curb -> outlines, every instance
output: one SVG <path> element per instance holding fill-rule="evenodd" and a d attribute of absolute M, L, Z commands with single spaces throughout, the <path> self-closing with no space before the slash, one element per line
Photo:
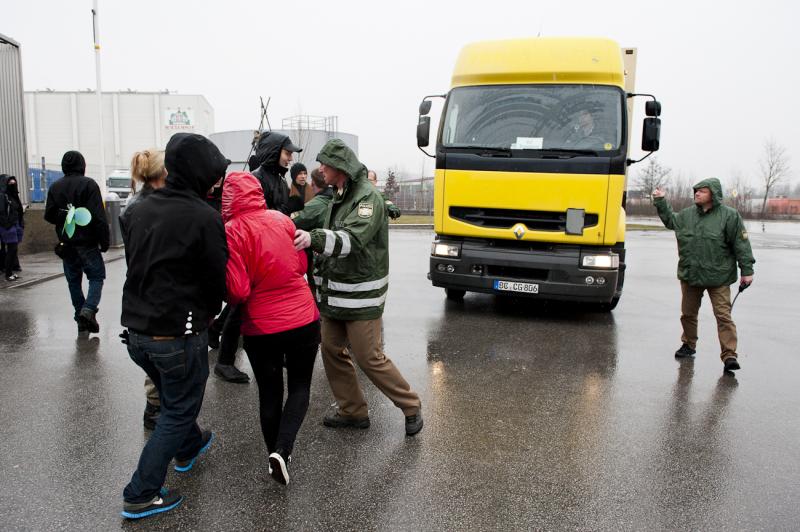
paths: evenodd
<path fill-rule="evenodd" d="M 36 285 L 52 280 L 56 279 L 60 277 L 64 277 L 64 272 L 46 275 L 42 277 L 26 281 L 20 282 L 6 288 L 8 290 L 15 290 L 32 286 Z M 108 259 L 103 262 L 106 264 L 117 261 L 125 258 L 123 254 L 121 256 Z"/>
<path fill-rule="evenodd" d="M 433 230 L 433 224 L 389 224 L 389 229 L 412 230 L 416 229 L 417 230 L 428 229 Z"/>

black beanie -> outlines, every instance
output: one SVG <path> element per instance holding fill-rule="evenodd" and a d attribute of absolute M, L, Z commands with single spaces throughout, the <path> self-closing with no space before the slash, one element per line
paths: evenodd
<path fill-rule="evenodd" d="M 85 175 L 86 163 L 84 157 L 80 152 L 72 150 L 65 153 L 62 159 L 61 165 L 62 167 L 62 171 L 65 175 L 72 174 Z"/>
<path fill-rule="evenodd" d="M 302 163 L 297 162 L 290 169 L 290 174 L 292 181 L 295 181 L 297 176 L 300 172 L 307 172 L 307 170 L 306 166 Z"/>

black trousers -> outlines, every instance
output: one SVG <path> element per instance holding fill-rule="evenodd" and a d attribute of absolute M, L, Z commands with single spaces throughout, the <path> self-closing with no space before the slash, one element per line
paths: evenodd
<path fill-rule="evenodd" d="M 297 434 L 304 420 L 309 404 L 311 382 L 315 360 L 320 341 L 320 325 L 318 320 L 307 325 L 280 333 L 265 335 L 244 337 L 244 347 L 254 373 L 259 388 L 260 420 L 263 435 L 269 454 L 280 448 L 291 455 Z M 284 404 L 284 386 L 283 371 L 284 361 L 287 372 L 287 396 Z"/>
<path fill-rule="evenodd" d="M 227 305 L 217 320 L 221 320 L 224 314 L 225 316 L 221 332 L 220 345 L 218 353 L 218 364 L 227 365 L 234 365 L 239 344 L 241 321 L 241 307 L 237 305 Z"/>
<path fill-rule="evenodd" d="M 5 251 L 4 270 L 6 277 L 11 276 L 16 268 L 18 268 L 19 264 L 18 259 L 18 243 L 4 243 Z"/>

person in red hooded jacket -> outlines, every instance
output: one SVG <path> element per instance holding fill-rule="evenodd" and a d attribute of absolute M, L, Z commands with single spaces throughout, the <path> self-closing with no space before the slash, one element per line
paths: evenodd
<path fill-rule="evenodd" d="M 289 217 L 277 211 L 266 209 L 264 194 L 258 179 L 250 173 L 233 172 L 227 176 L 222 196 L 222 214 L 225 225 L 229 254 L 226 276 L 228 303 L 241 305 L 244 346 L 259 388 L 260 416 L 262 432 L 269 454 L 270 473 L 275 480 L 283 484 L 289 483 L 288 465 L 296 437 L 308 409 L 312 374 L 320 339 L 319 313 L 312 294 L 304 278 L 308 265 L 305 252 L 296 250 L 294 245 L 295 227 Z M 284 359 L 287 372 L 288 396 L 283 404 L 283 373 Z"/>

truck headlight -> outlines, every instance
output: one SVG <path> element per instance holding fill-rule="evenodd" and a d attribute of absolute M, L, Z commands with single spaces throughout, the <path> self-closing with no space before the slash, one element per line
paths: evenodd
<path fill-rule="evenodd" d="M 593 255 L 583 255 L 581 263 L 583 268 L 606 269 L 617 269 L 619 266 L 619 255 L 612 253 L 611 254 Z"/>
<path fill-rule="evenodd" d="M 445 257 L 456 258 L 460 257 L 460 252 L 461 248 L 460 244 L 450 244 L 438 242 L 433 242 L 431 251 L 432 255 L 436 256 Z"/>

